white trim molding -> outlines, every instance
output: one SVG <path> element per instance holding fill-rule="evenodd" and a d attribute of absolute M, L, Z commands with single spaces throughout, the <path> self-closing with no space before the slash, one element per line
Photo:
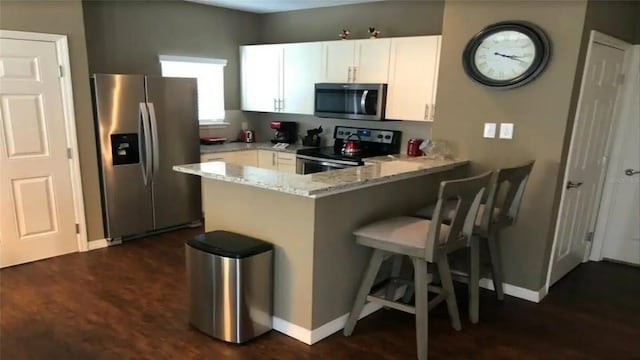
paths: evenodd
<path fill-rule="evenodd" d="M 279 332 L 296 339 L 308 345 L 312 345 L 326 338 L 343 329 L 348 319 L 349 313 L 347 313 L 312 330 L 310 330 L 277 317 L 273 316 L 273 329 Z M 511 296 L 532 302 L 539 303 L 547 294 L 545 287 L 537 291 L 532 290 L 509 284 L 503 283 L 504 293 Z M 364 307 L 359 317 L 361 319 L 381 309 L 384 306 L 374 303 L 367 303 Z M 480 281 L 480 287 L 494 291 L 493 280 L 483 277 Z M 404 287 L 401 287 L 396 290 L 396 299 L 404 294 Z M 454 271 L 456 275 L 466 275 L 465 273 Z"/>
<path fill-rule="evenodd" d="M 69 159 L 70 174 L 74 204 L 75 221 L 79 229 L 77 236 L 78 251 L 87 251 L 88 247 L 88 243 L 84 203 L 77 136 L 76 129 L 75 108 L 73 98 L 73 93 L 69 52 L 68 39 L 66 35 L 16 31 L 4 30 L 0 30 L 0 38 L 35 41 L 51 42 L 55 44 L 57 53 L 58 63 L 62 68 L 62 73 L 60 79 L 60 85 L 63 104 L 67 148 L 71 149 L 71 159 Z"/>
<path fill-rule="evenodd" d="M 225 66 L 227 65 L 227 60 L 225 59 L 212 58 L 194 57 L 183 56 L 165 55 L 159 55 L 159 61 L 176 62 L 183 62 L 198 63 L 213 64 Z"/>
<path fill-rule="evenodd" d="M 87 251 L 89 251 L 108 247 L 109 243 L 107 239 L 100 239 L 96 240 L 93 240 L 88 242 Z"/>

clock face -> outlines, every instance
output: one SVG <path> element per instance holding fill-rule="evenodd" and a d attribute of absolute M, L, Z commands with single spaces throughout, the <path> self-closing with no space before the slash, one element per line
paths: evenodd
<path fill-rule="evenodd" d="M 466 72 L 475 80 L 484 85 L 497 88 L 511 88 L 520 86 L 532 80 L 544 69 L 549 57 L 549 44 L 543 32 L 530 24 L 509 22 L 496 24 L 485 29 L 475 36 L 468 44 L 463 55 L 463 64 Z"/>

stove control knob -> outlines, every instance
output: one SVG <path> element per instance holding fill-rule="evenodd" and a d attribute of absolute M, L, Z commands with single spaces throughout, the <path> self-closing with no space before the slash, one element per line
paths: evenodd
<path fill-rule="evenodd" d="M 388 140 L 391 139 L 391 135 L 386 135 L 385 138 L 386 139 Z"/>
<path fill-rule="evenodd" d="M 343 131 L 339 131 L 338 133 L 339 135 L 343 135 L 345 133 Z"/>
<path fill-rule="evenodd" d="M 382 139 L 383 137 L 382 133 L 381 135 L 380 133 L 377 137 L 377 138 Z"/>

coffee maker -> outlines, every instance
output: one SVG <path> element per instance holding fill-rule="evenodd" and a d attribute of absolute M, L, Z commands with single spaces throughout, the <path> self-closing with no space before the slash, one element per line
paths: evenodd
<path fill-rule="evenodd" d="M 270 141 L 275 144 L 278 143 L 282 143 L 293 144 L 297 142 L 297 122 L 277 121 L 272 121 L 270 124 L 271 129 L 275 129 L 274 138 Z"/>

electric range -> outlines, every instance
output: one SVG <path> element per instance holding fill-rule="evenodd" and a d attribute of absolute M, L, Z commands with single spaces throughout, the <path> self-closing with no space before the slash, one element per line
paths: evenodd
<path fill-rule="evenodd" d="M 395 154 L 399 153 L 401 141 L 401 132 L 399 131 L 359 128 L 339 126 L 335 128 L 333 138 L 335 139 L 334 146 L 328 147 L 313 148 L 298 150 L 297 155 L 297 174 L 308 174 L 363 165 L 366 158 Z M 349 140 L 355 140 L 359 142 L 360 152 L 353 154 L 345 154 L 342 150 L 344 143 Z"/>

